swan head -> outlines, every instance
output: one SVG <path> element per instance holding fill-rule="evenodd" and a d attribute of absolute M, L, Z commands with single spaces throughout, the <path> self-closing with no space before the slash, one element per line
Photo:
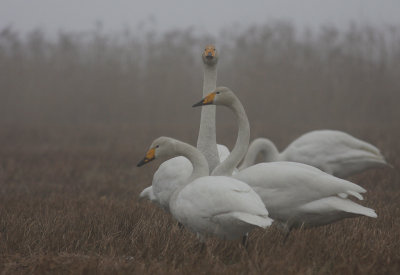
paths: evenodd
<path fill-rule="evenodd" d="M 206 96 L 200 101 L 192 106 L 193 107 L 208 105 L 228 105 L 232 103 L 236 97 L 232 91 L 229 88 L 225 87 L 217 87 L 214 91 L 210 93 Z"/>
<path fill-rule="evenodd" d="M 176 156 L 174 148 L 177 143 L 177 141 L 171 138 L 165 137 L 159 137 L 153 141 L 150 147 L 145 156 L 137 165 L 137 167 L 143 166 L 144 165 L 158 158 L 163 157 L 174 157 Z"/>
<path fill-rule="evenodd" d="M 207 45 L 204 50 L 202 55 L 203 63 L 206 65 L 213 66 L 217 64 L 218 60 L 218 54 L 214 45 Z"/>

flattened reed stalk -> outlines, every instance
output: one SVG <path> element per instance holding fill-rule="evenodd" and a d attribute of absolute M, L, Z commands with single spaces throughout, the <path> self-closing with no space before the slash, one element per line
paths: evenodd
<path fill-rule="evenodd" d="M 295 230 L 283 244 L 284 235 L 276 228 L 251 232 L 248 251 L 240 243 L 209 239 L 203 251 L 194 234 L 180 229 L 172 218 L 152 204 L 137 199 L 139 192 L 150 183 L 158 162 L 139 169 L 135 167 L 154 138 L 161 135 L 169 135 L 195 144 L 199 113 L 189 107 L 201 97 L 201 45 L 208 43 L 207 39 L 188 32 L 176 31 L 148 40 L 132 36 L 114 37 L 98 32 L 83 38 L 74 34 L 62 34 L 57 41 L 46 39 L 39 31 L 22 40 L 10 29 L 2 30 L 0 37 L 0 274 L 42 274 L 46 272 L 68 274 L 91 273 L 159 273 L 334 274 L 397 274 L 400 269 L 400 211 L 398 200 L 400 193 L 400 130 L 398 122 L 400 42 L 398 28 L 393 28 L 389 36 L 371 28 L 355 26 L 343 34 L 332 28 L 322 29 L 319 33 L 300 35 L 287 23 L 279 23 L 253 28 L 236 35 L 224 34 L 220 43 L 219 83 L 230 87 L 238 93 L 250 117 L 252 137 L 264 136 L 273 139 L 281 149 L 300 134 L 316 128 L 332 128 L 347 131 L 378 146 L 394 168 L 372 170 L 356 176 L 351 179 L 369 190 L 362 204 L 377 209 L 378 219 L 358 218 L 311 230 Z M 222 110 L 218 112 L 218 139 L 230 147 L 236 139 L 235 125 L 229 112 Z"/>

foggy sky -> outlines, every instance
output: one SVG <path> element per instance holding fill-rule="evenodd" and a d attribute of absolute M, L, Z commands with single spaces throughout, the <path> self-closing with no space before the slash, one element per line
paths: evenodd
<path fill-rule="evenodd" d="M 274 20 L 288 20 L 300 27 L 308 26 L 316 27 L 322 24 L 333 24 L 340 28 L 348 26 L 350 21 L 380 26 L 388 24 L 400 25 L 400 1 L 396 0 L 283 0 L 276 1 L 270 0 L 254 0 L 250 1 L 230 0 L 208 0 L 196 1 L 174 0 L 165 1 L 107 0 L 36 0 L 32 1 L 24 0 L 0 0 L 0 29 L 10 25 L 17 31 L 25 32 L 37 28 L 41 28 L 50 33 L 54 33 L 60 30 L 73 31 L 92 30 L 96 22 L 102 22 L 103 28 L 107 31 L 122 30 L 125 26 L 135 30 L 151 28 L 161 31 L 177 28 L 185 29 L 192 26 L 198 31 L 206 33 L 217 34 L 222 28 L 230 26 L 235 23 L 245 27 L 251 24 L 263 23 Z"/>

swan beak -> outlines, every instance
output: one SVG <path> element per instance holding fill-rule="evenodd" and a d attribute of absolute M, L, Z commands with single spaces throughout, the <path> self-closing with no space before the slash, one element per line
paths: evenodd
<path fill-rule="evenodd" d="M 140 167 L 155 159 L 155 148 L 151 148 L 146 154 L 146 155 L 137 165 L 137 167 Z"/>
<path fill-rule="evenodd" d="M 214 104 L 213 103 L 213 101 L 215 97 L 216 93 L 214 92 L 209 94 L 200 101 L 197 103 L 191 106 L 194 107 L 208 105 Z"/>

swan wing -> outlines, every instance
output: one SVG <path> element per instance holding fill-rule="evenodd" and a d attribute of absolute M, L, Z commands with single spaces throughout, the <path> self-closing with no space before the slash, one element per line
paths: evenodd
<path fill-rule="evenodd" d="M 357 215 L 362 215 L 375 218 L 378 216 L 373 209 L 365 207 L 353 202 L 354 201 L 332 196 L 334 197 L 329 197 L 318 200 L 302 205 L 300 209 L 306 212 L 311 213 L 317 213 L 322 214 L 327 213 L 331 213 L 332 209 Z"/>
<path fill-rule="evenodd" d="M 368 168 L 376 166 L 381 166 L 386 164 L 385 160 L 378 148 L 364 141 L 358 139 L 344 132 L 331 130 L 319 130 L 306 133 L 291 143 L 282 153 L 282 159 L 290 161 L 305 163 L 319 168 L 327 172 L 341 177 L 345 177 L 355 173 L 360 172 Z"/>
<path fill-rule="evenodd" d="M 342 194 L 353 195 L 366 192 L 366 190 L 359 186 L 348 181 L 337 178 L 325 173 L 318 169 L 305 164 L 289 162 L 274 162 L 272 163 L 262 163 L 252 166 L 241 171 L 234 175 L 234 177 L 249 184 L 260 196 L 268 209 L 271 210 L 270 207 L 274 209 L 295 207 L 323 198 L 333 196 L 345 196 Z M 359 198 L 360 194 L 355 196 Z"/>
<path fill-rule="evenodd" d="M 261 199 L 247 184 L 232 178 L 220 176 L 207 176 L 195 180 L 187 185 L 178 193 L 176 198 L 171 200 L 170 207 L 171 211 L 175 218 L 189 228 L 196 232 L 206 235 L 210 234 L 218 236 L 225 239 L 234 239 L 242 236 L 255 227 L 260 227 L 264 228 L 270 225 L 272 221 L 268 216 L 268 212 Z"/>

